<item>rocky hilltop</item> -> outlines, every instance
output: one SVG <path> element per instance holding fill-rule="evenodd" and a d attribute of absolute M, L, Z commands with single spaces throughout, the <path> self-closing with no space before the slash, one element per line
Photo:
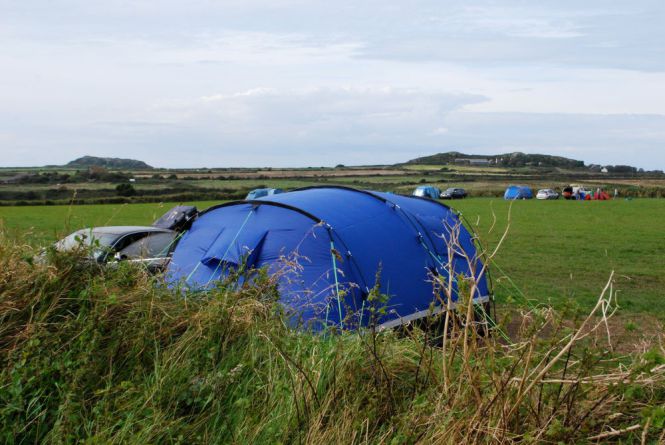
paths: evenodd
<path fill-rule="evenodd" d="M 117 169 L 153 169 L 151 166 L 142 161 L 131 159 L 113 158 L 105 157 L 83 156 L 68 163 L 65 167 L 89 167 L 94 166 Z"/>
<path fill-rule="evenodd" d="M 541 167 L 558 167 L 572 169 L 582 169 L 586 167 L 583 161 L 557 156 L 538 154 L 528 154 L 519 152 L 491 155 L 473 155 L 452 151 L 418 158 L 408 161 L 407 164 L 424 164 L 431 165 L 454 164 L 491 165 L 495 166 L 512 167 L 534 166 Z"/>

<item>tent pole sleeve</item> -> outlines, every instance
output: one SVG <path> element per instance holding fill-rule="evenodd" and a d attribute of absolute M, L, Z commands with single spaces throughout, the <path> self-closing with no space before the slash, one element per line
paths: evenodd
<path fill-rule="evenodd" d="M 334 242 L 332 238 L 332 234 L 331 233 L 330 248 L 331 257 L 332 259 L 333 271 L 335 282 L 336 295 L 337 299 L 338 310 L 340 321 L 340 328 L 343 328 L 342 314 L 341 305 L 341 301 L 339 293 L 339 283 L 338 279 L 337 266 L 335 254 L 336 248 L 335 250 Z"/>

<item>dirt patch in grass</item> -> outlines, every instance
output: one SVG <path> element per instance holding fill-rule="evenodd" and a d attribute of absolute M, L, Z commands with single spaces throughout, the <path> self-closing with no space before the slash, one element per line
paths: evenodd
<path fill-rule="evenodd" d="M 612 335 L 612 344 L 616 351 L 625 353 L 640 352 L 644 352 L 662 343 L 665 330 L 663 323 L 653 316 L 642 314 L 623 314 L 612 317 L 608 321 L 609 329 Z"/>
<path fill-rule="evenodd" d="M 663 345 L 665 340 L 664 333 L 665 327 L 659 319 L 653 316 L 644 314 L 617 314 L 607 319 L 607 328 L 598 329 L 593 335 L 597 338 L 599 344 L 607 343 L 608 337 L 611 344 L 612 350 L 616 353 L 622 354 L 643 353 L 659 345 Z M 498 321 L 510 339 L 521 338 L 521 334 L 532 323 L 533 315 L 527 312 L 514 309 L 499 310 Z M 545 338 L 551 336 L 555 327 L 549 326 L 538 333 Z M 569 320 L 564 323 L 565 328 L 574 329 L 576 325 L 575 321 Z M 600 317 L 594 317 L 592 326 L 603 321 Z M 610 336 L 606 336 L 609 330 Z"/>

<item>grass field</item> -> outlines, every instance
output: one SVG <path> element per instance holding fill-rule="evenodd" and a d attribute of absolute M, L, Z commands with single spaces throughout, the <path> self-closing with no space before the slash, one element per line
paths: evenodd
<path fill-rule="evenodd" d="M 522 328 L 506 329 L 508 335 L 475 336 L 470 309 L 465 324 L 453 323 L 450 334 L 436 345 L 424 330 L 343 332 L 338 335 L 321 335 L 290 328 L 277 301 L 274 283 L 259 273 L 249 286 L 230 281 L 207 293 L 175 294 L 129 261 L 101 269 L 70 255 L 50 255 L 48 264 L 27 261 L 34 251 L 24 244 L 39 246 L 81 226 L 111 224 L 149 224 L 172 204 L 1 207 L 0 219 L 8 236 L 0 240 L 0 443 L 396 443 L 602 443 L 606 440 L 620 440 L 624 443 L 662 443 L 665 438 L 665 362 L 661 331 L 653 332 L 653 317 L 665 320 L 663 265 L 665 248 L 661 220 L 665 212 L 665 200 L 652 199 L 603 202 L 538 202 L 474 198 L 450 203 L 464 214 L 489 249 L 495 247 L 508 224 L 509 233 L 493 268 L 501 323 L 513 317 Z M 605 325 L 599 322 L 599 304 L 591 308 L 613 268 L 622 311 Z M 515 317 L 522 290 L 534 305 L 542 303 L 546 307 Z M 549 302 L 560 309 L 579 306 L 586 314 L 546 310 Z M 200 209 L 214 204 L 200 201 Z"/>
<path fill-rule="evenodd" d="M 38 245 L 55 240 L 77 229 L 84 227 L 116 225 L 148 225 L 159 217 L 175 204 L 169 203 L 151 203 L 147 204 L 87 205 L 65 206 L 40 206 L 0 207 L 0 222 L 10 236 L 22 239 L 29 244 Z M 219 202 L 198 202 L 192 204 L 204 209 Z"/>
<path fill-rule="evenodd" d="M 619 305 L 627 312 L 650 313 L 665 321 L 665 242 L 662 219 L 665 214 L 665 200 L 644 199 L 600 202 L 540 201 L 518 201 L 513 203 L 508 236 L 501 248 L 496 261 L 498 267 L 530 298 L 540 302 L 551 301 L 556 308 L 575 301 L 586 309 L 593 303 L 612 271 L 616 273 L 616 287 L 619 291 Z M 510 203 L 494 199 L 470 199 L 462 201 L 455 201 L 453 205 L 464 214 L 489 249 L 495 247 L 507 224 Z M 510 296 L 517 297 L 517 293 L 500 271 L 494 266 L 497 295 L 502 299 Z M 496 214 L 497 224 L 492 232 L 488 233 L 493 221 L 492 212 Z"/>
<path fill-rule="evenodd" d="M 508 237 L 501 248 L 492 269 L 498 301 L 524 300 L 522 294 L 536 302 L 550 303 L 560 308 L 574 303 L 586 310 L 593 304 L 611 272 L 615 271 L 620 305 L 625 313 L 647 313 L 665 321 L 665 238 L 662 231 L 662 219 L 665 214 L 665 200 L 650 199 L 605 202 L 531 201 L 517 201 L 512 206 Z M 85 226 L 149 224 L 167 210 L 172 204 L 147 204 L 14 207 L 0 207 L 0 221 L 9 235 L 33 245 L 49 243 L 74 230 Z M 488 249 L 495 247 L 508 223 L 509 203 L 499 199 L 475 198 L 450 203 L 465 215 Z M 196 202 L 199 208 L 204 209 L 218 202 Z M 495 214 L 496 223 L 490 232 Z"/>

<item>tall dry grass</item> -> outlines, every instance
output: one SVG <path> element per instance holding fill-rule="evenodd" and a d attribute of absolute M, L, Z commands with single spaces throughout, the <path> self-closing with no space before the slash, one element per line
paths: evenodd
<path fill-rule="evenodd" d="M 279 304 L 276 283 L 261 271 L 255 272 L 251 285 L 240 286 L 231 278 L 206 294 L 175 294 L 139 268 L 127 263 L 104 268 L 72 256 L 50 252 L 47 261 L 33 261 L 35 251 L 0 237 L 0 443 L 392 443 L 604 443 L 611 441 L 654 443 L 664 440 L 665 404 L 665 354 L 662 347 L 621 357 L 612 352 L 607 321 L 615 308 L 612 276 L 591 313 L 579 320 L 567 320 L 549 308 L 521 308 L 520 329 L 508 340 L 496 332 L 484 336 L 485 321 L 478 318 L 470 297 L 418 326 L 400 330 L 369 329 L 333 334 L 316 334 L 290 328 Z M 437 282 L 442 301 L 447 302 L 450 282 Z M 472 296 L 474 282 L 460 286 Z"/>

